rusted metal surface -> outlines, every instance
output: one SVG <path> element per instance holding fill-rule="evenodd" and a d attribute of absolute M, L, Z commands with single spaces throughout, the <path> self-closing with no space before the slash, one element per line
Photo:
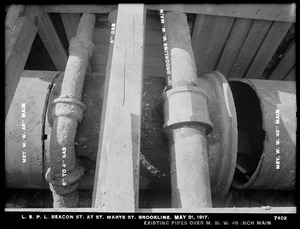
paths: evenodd
<path fill-rule="evenodd" d="M 75 152 L 75 139 L 78 123 L 82 121 L 84 111 L 86 110 L 86 106 L 81 102 L 82 94 L 86 71 L 89 59 L 92 55 L 94 46 L 91 40 L 93 36 L 93 32 L 95 21 L 95 15 L 91 14 L 83 14 L 77 29 L 76 37 L 72 38 L 69 49 L 70 54 L 68 60 L 61 88 L 61 95 L 53 101 L 52 115 L 53 119 L 53 123 L 50 142 L 50 167 L 47 171 L 46 176 L 53 194 L 53 207 L 57 208 L 66 207 L 76 207 L 78 202 L 78 194 L 77 189 L 79 185 L 78 181 L 84 173 L 84 168 L 77 162 Z"/>

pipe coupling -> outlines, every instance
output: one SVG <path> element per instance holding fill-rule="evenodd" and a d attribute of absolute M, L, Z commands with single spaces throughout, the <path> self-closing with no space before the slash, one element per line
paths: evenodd
<path fill-rule="evenodd" d="M 73 170 L 69 171 L 66 172 L 66 177 L 62 178 L 61 174 L 55 174 L 51 172 L 51 168 L 48 168 L 48 169 L 45 175 L 46 180 L 51 184 L 52 188 L 57 194 L 61 195 L 65 195 L 69 193 L 71 193 L 77 189 L 79 185 L 79 180 L 83 175 L 85 170 L 83 166 L 76 164 L 75 168 Z"/>
<path fill-rule="evenodd" d="M 89 59 L 92 57 L 95 47 L 93 43 L 90 39 L 83 37 L 74 37 L 70 40 L 69 51 L 70 55 L 75 54 L 79 52 L 82 54 L 84 54 L 88 53 Z"/>
<path fill-rule="evenodd" d="M 187 124 L 200 125 L 206 127 L 206 134 L 211 133 L 212 129 L 212 123 L 209 118 L 207 97 L 206 92 L 202 89 L 198 87 L 188 86 L 180 86 L 169 90 L 163 93 L 164 103 L 164 129 L 175 128 Z"/>
<path fill-rule="evenodd" d="M 78 100 L 73 98 L 63 97 L 59 97 L 53 101 L 53 105 L 52 114 L 53 117 L 58 116 L 63 116 L 68 117 L 77 121 L 80 122 L 82 121 L 84 110 L 85 112 L 86 108 L 85 104 Z"/>

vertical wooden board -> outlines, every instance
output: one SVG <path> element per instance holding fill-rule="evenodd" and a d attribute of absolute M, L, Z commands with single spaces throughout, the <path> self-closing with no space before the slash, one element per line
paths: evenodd
<path fill-rule="evenodd" d="M 37 27 L 32 23 L 25 17 L 22 17 L 17 19 L 16 27 L 7 46 L 5 54 L 5 117 L 8 111 L 16 89 L 20 78 L 24 69 L 31 47 L 37 31 Z"/>
<path fill-rule="evenodd" d="M 90 60 L 93 70 L 93 71 L 97 72 L 95 68 L 94 70 L 94 66 L 97 65 L 106 64 L 108 59 L 109 42 L 94 42 L 95 48 L 93 55 Z"/>
<path fill-rule="evenodd" d="M 261 43 L 265 37 L 269 29 L 272 24 L 272 21 L 259 20 L 255 20 L 248 35 L 240 52 L 230 72 L 228 77 L 230 78 L 234 78 L 243 77 L 248 67 L 251 62 Z"/>
<path fill-rule="evenodd" d="M 105 64 L 107 63 L 107 54 L 101 53 L 94 53 L 92 57 L 91 62 L 92 65 Z"/>
<path fill-rule="evenodd" d="M 100 42 L 94 42 L 95 48 L 95 49 L 93 53 L 95 54 L 97 53 L 102 54 L 100 53 L 104 54 L 103 53 L 107 55 L 108 53 L 109 48 L 109 44 L 108 43 Z"/>
<path fill-rule="evenodd" d="M 92 70 L 95 72 L 103 72 L 103 67 L 102 65 L 107 63 L 108 55 L 109 44 L 110 38 L 110 28 L 101 28 L 96 26 L 94 30 L 93 38 L 93 42 L 95 46 L 95 49 L 93 55 L 90 60 Z"/>
<path fill-rule="evenodd" d="M 225 45 L 225 47 L 222 53 L 217 65 L 216 70 L 221 72 L 225 77 L 227 77 L 235 62 L 241 49 L 254 21 L 254 20 L 251 19 L 237 18 L 234 24 L 231 32 Z"/>
<path fill-rule="evenodd" d="M 48 52 L 55 66 L 58 71 L 62 71 L 65 70 L 66 65 L 68 57 L 66 50 L 65 50 L 61 41 L 58 35 L 51 19 L 47 13 L 44 13 L 39 24 L 38 32 L 44 45 Z"/>
<path fill-rule="evenodd" d="M 22 5 L 11 5 L 8 10 L 5 19 L 5 49 L 8 43 L 9 43 L 10 35 L 13 30 L 19 16 L 21 16 L 24 10 L 24 6 Z"/>
<path fill-rule="evenodd" d="M 30 50 L 38 29 L 37 23 L 41 17 L 42 9 L 37 6 L 31 6 L 24 10 L 24 17 L 20 17 L 16 20 L 16 24 L 11 34 L 7 45 L 5 51 L 5 117 L 7 114 L 16 89 L 20 78 L 24 69 Z"/>
<path fill-rule="evenodd" d="M 261 78 L 261 76 L 264 70 L 268 64 L 279 45 L 286 34 L 292 23 L 288 22 L 283 22 L 275 21 L 271 27 L 269 31 L 259 49 L 246 73 L 245 77 L 248 78 Z"/>
<path fill-rule="evenodd" d="M 143 65 L 145 24 L 145 12 L 144 5 L 140 4 L 119 4 L 114 45 L 110 53 L 112 53 L 107 65 L 104 100 L 102 111 L 101 124 L 96 170 L 92 203 L 93 207 L 97 207 L 104 211 L 134 212 L 137 207 L 138 201 L 139 160 L 140 140 L 141 105 L 142 91 Z M 120 126 L 132 135 L 126 142 L 120 143 L 118 135 L 113 134 L 112 128 L 117 131 Z M 110 115 L 115 114 L 117 109 L 120 116 L 124 116 L 123 123 L 121 122 L 117 125 Z M 121 151 L 122 147 L 130 147 L 133 149 Z M 122 163 L 121 158 L 133 163 Z M 130 117 L 131 123 L 127 122 L 125 116 Z M 125 200 L 125 202 L 116 203 L 115 200 Z M 112 171 L 119 170 L 117 175 Z M 114 160 L 119 161 L 119 163 L 114 163 Z M 111 152 L 111 150 L 117 150 L 117 152 Z M 128 153 L 130 151 L 131 157 Z M 114 168 L 117 166 L 121 168 Z"/>
<path fill-rule="evenodd" d="M 197 75 L 200 76 L 205 74 L 215 69 L 216 65 L 225 43 L 228 35 L 232 27 L 235 18 L 230 17 L 226 17 L 205 15 L 198 15 L 195 22 L 194 29 L 192 37 L 192 44 L 196 63 L 197 69 Z"/>
<path fill-rule="evenodd" d="M 149 56 L 149 55 L 144 57 L 144 67 L 153 68 L 164 68 L 164 62 L 163 57 Z M 92 61 L 92 65 L 105 65 L 107 62 L 107 54 L 103 54 L 95 53 L 93 56 Z"/>
<path fill-rule="evenodd" d="M 145 45 L 158 45 L 162 46 L 163 44 L 162 38 L 162 34 L 161 30 L 146 30 L 145 39 Z"/>
<path fill-rule="evenodd" d="M 288 49 L 273 72 L 269 78 L 271 80 L 281 80 L 287 75 L 291 68 L 295 65 L 296 59 L 296 55 L 295 42 L 293 42 Z"/>
<path fill-rule="evenodd" d="M 296 18 L 296 3 L 288 4 L 269 4 L 271 3 L 263 4 L 231 4 L 225 3 L 227 4 L 157 4 L 147 5 L 147 8 L 153 10 L 158 10 L 162 9 L 165 11 L 175 11 L 187 13 L 198 14 L 235 17 L 254 19 L 264 20 L 281 21 L 295 22 Z"/>
<path fill-rule="evenodd" d="M 144 53 L 145 51 L 145 56 L 149 56 L 153 57 L 162 58 L 163 63 L 164 62 L 163 49 L 161 45 L 146 45 L 145 48 Z"/>
<path fill-rule="evenodd" d="M 99 64 L 95 65 L 97 64 L 94 65 L 92 64 L 93 71 L 101 74 L 105 74 L 106 70 L 106 65 L 97 65 Z"/>
<path fill-rule="evenodd" d="M 157 15 L 150 15 L 148 12 L 147 14 L 146 29 L 147 30 L 161 30 L 161 27 L 160 20 L 158 12 Z"/>
<path fill-rule="evenodd" d="M 98 42 L 99 43 L 101 42 L 108 43 L 110 38 L 110 28 L 103 28 L 95 27 L 93 35 L 93 42 L 96 43 Z"/>
<path fill-rule="evenodd" d="M 289 72 L 284 78 L 285 81 L 296 81 L 296 68 L 294 65 L 291 70 Z"/>
<path fill-rule="evenodd" d="M 149 67 L 151 68 L 144 66 L 144 77 L 150 76 L 154 76 L 165 77 L 165 68 Z M 106 69 L 106 65 L 98 65 L 94 64 L 96 65 L 92 65 L 94 72 L 100 73 L 101 74 L 105 74 Z"/>
<path fill-rule="evenodd" d="M 152 68 L 144 67 L 144 77 L 150 76 L 150 77 L 154 76 L 165 77 L 165 70 L 164 66 L 163 68 Z"/>
<path fill-rule="evenodd" d="M 144 58 L 145 56 L 144 65 L 144 76 L 163 76 L 165 75 L 164 64 L 164 57 L 162 41 L 162 36 L 161 25 L 160 21 L 159 14 L 155 15 L 154 11 L 150 13 L 148 10 L 147 15 L 146 26 L 145 37 L 145 41 Z"/>

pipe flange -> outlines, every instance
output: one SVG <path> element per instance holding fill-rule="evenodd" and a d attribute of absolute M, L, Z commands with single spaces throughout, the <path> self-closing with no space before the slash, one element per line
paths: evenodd
<path fill-rule="evenodd" d="M 64 97 L 60 97 L 56 99 L 55 99 L 52 104 L 53 106 L 55 105 L 56 106 L 52 114 L 56 116 L 66 116 L 75 119 L 80 122 L 82 120 L 84 111 L 86 110 L 86 108 L 85 104 L 78 100 L 73 98 Z"/>
<path fill-rule="evenodd" d="M 208 156 L 210 180 L 212 196 L 215 197 L 225 197 L 231 185 L 236 165 L 237 143 L 237 119 L 233 97 L 227 79 L 219 72 L 215 71 L 204 75 L 203 77 L 198 78 L 197 84 L 202 87 L 207 92 L 208 100 L 208 110 L 210 115 L 210 119 L 214 126 L 213 131 L 207 136 L 208 144 Z"/>
<path fill-rule="evenodd" d="M 78 100 L 73 98 L 65 97 L 62 96 L 58 98 L 53 101 L 53 104 L 61 102 L 64 103 L 72 103 L 78 105 L 83 111 L 87 111 L 85 110 L 87 109 L 85 104 Z"/>
<path fill-rule="evenodd" d="M 206 129 L 206 134 L 211 133 L 212 129 L 212 123 L 209 118 L 209 115 L 207 107 L 207 97 L 206 92 L 202 89 L 198 87 L 188 86 L 179 86 L 171 89 L 163 93 L 164 102 L 164 106 L 165 122 L 163 126 L 166 130 L 170 128 L 178 128 L 179 126 L 191 124 L 204 126 Z"/>

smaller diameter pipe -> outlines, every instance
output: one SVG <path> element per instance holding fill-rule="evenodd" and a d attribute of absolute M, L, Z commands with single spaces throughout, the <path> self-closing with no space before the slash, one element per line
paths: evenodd
<path fill-rule="evenodd" d="M 70 42 L 69 53 L 70 53 L 67 64 L 62 85 L 60 97 L 54 100 L 52 109 L 53 123 L 50 142 L 50 167 L 45 175 L 48 181 L 53 195 L 53 208 L 76 207 L 78 203 L 78 195 L 77 188 L 79 184 L 79 180 L 83 174 L 84 168 L 77 163 L 76 159 L 74 142 L 78 124 L 82 119 L 85 106 L 81 101 L 82 91 L 88 62 L 92 55 L 94 48 L 92 41 L 93 31 L 95 24 L 95 14 L 83 14 L 78 27 L 76 37 L 72 38 Z"/>
<path fill-rule="evenodd" d="M 179 128 L 170 130 L 172 138 L 171 151 L 171 169 L 172 201 L 172 207 L 179 208 L 191 209 L 205 207 L 211 207 L 211 196 L 208 162 L 206 148 L 206 136 L 205 138 L 206 128 L 199 125 L 184 125 Z"/>

